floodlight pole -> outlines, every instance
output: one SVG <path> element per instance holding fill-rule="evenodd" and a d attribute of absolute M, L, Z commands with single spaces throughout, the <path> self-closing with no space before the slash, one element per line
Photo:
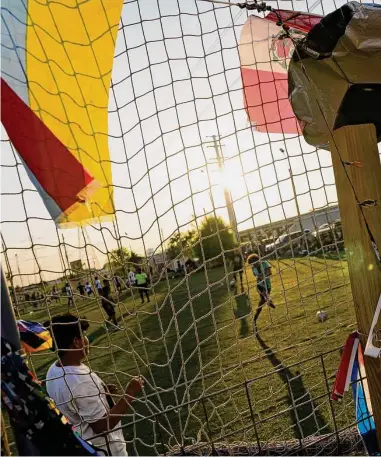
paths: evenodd
<path fill-rule="evenodd" d="M 377 144 L 376 130 L 373 124 L 346 126 L 333 132 L 334 141 L 330 141 L 330 146 L 346 249 L 348 266 L 360 340 L 364 349 L 381 291 L 381 264 L 377 258 L 364 220 L 364 215 L 377 246 L 381 247 L 381 170 L 380 159 Z M 364 360 L 378 441 L 381 447 L 381 370 L 380 359 L 364 356 Z M 358 204 L 367 200 L 373 200 L 375 204 L 371 207 Z"/>
<path fill-rule="evenodd" d="M 289 168 L 289 171 L 291 182 L 293 194 L 296 207 L 298 220 L 300 228 L 301 233 L 303 234 L 304 232 L 303 224 L 302 222 L 300 210 L 297 197 L 296 188 L 295 184 L 294 179 L 293 173 L 291 168 Z"/>

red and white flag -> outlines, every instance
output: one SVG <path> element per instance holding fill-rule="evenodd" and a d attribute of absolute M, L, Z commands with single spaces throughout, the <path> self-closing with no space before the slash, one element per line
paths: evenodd
<path fill-rule="evenodd" d="M 252 15 L 248 18 L 242 29 L 239 44 L 239 52 L 241 64 L 241 70 L 244 92 L 244 102 L 250 123 L 258 132 L 277 133 L 301 133 L 299 126 L 288 98 L 288 66 L 294 47 L 291 38 L 284 35 L 284 31 L 277 23 L 280 17 L 288 27 L 301 33 L 306 33 L 321 20 L 321 16 L 278 10 L 276 15 L 274 11 L 264 18 Z"/>

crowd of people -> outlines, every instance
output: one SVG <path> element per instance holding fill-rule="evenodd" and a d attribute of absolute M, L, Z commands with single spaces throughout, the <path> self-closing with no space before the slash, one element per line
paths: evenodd
<path fill-rule="evenodd" d="M 110 330 L 115 331 L 119 329 L 117 324 L 115 299 L 112 294 L 111 280 L 107 278 L 101 278 L 95 275 L 94 280 L 94 289 L 88 280 L 84 285 L 82 281 L 79 281 L 76 288 L 78 298 L 85 298 L 93 296 L 99 296 L 100 298 L 102 307 L 106 314 L 108 319 L 106 324 Z M 150 302 L 149 290 L 150 284 L 150 277 L 139 267 L 134 271 L 129 268 L 125 282 L 121 277 L 116 275 L 112 277 L 112 282 L 115 292 L 120 295 L 123 291 L 124 287 L 131 290 L 137 290 L 141 299 L 141 304 L 145 304 L 145 299 Z M 67 298 L 68 310 L 74 305 L 74 295 L 72 285 L 68 281 L 64 287 L 64 294 Z M 54 286 L 52 293 L 52 297 L 59 296 L 56 286 Z"/>

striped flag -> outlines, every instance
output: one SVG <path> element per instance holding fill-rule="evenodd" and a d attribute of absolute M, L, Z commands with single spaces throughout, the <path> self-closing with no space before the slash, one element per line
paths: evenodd
<path fill-rule="evenodd" d="M 3 125 L 21 160 L 30 179 L 39 193 L 52 219 L 61 227 L 75 226 L 94 220 L 112 218 L 114 213 L 111 166 L 108 144 L 108 104 L 115 43 L 123 4 L 123 0 L 107 0 L 107 7 L 98 0 L 88 0 L 84 2 L 45 2 L 17 0 L 3 0 L 1 10 L 3 24 L 2 33 L 1 77 L 1 112 Z"/>
<path fill-rule="evenodd" d="M 344 348 L 331 396 L 332 401 L 340 401 L 351 386 L 355 404 L 355 411 L 357 427 L 367 449 L 369 455 L 378 455 L 379 450 L 377 442 L 375 424 L 373 416 L 373 412 L 365 369 L 362 349 L 357 332 L 353 332 L 347 339 Z"/>

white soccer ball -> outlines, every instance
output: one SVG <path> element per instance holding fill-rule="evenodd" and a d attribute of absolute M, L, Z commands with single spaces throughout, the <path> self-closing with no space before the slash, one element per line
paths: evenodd
<path fill-rule="evenodd" d="M 230 287 L 233 288 L 235 286 L 236 282 L 234 279 L 230 281 Z"/>
<path fill-rule="evenodd" d="M 316 317 L 318 321 L 319 322 L 323 322 L 327 319 L 328 315 L 326 311 L 319 311 L 316 313 Z"/>

